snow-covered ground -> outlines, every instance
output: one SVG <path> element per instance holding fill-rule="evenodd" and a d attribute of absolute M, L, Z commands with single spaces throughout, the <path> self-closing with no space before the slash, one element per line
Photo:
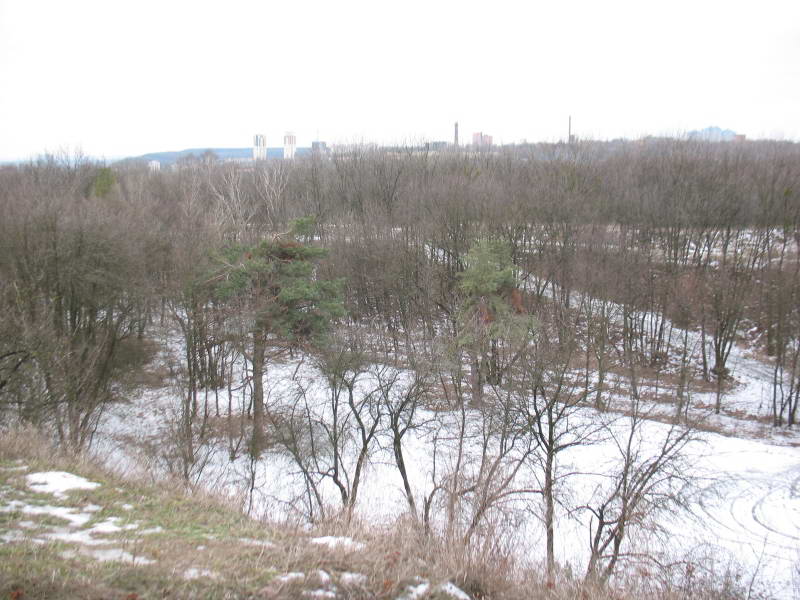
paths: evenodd
<path fill-rule="evenodd" d="M 737 342 L 731 348 L 726 365 L 731 381 L 726 383 L 719 415 L 712 412 L 716 402 L 715 391 L 689 390 L 688 414 L 705 427 L 738 437 L 768 439 L 774 444 L 800 445 L 800 436 L 795 431 L 772 427 L 771 413 L 773 368 L 758 359 L 753 349 Z M 632 317 L 632 321 L 641 322 L 642 330 L 654 332 L 661 326 L 666 333 L 665 346 L 679 356 L 684 337 L 688 351 L 687 359 L 690 369 L 700 361 L 702 342 L 701 332 L 696 329 L 684 330 L 665 317 L 646 312 L 636 312 Z M 604 311 L 615 327 L 621 328 L 623 307 L 617 303 L 600 301 L 578 291 L 573 291 L 571 295 L 573 306 L 585 303 L 592 305 L 594 314 L 600 314 L 601 305 L 605 304 Z M 530 291 L 540 290 L 544 297 L 552 299 L 561 293 L 561 287 L 553 282 L 547 282 L 532 274 L 528 274 L 524 279 L 524 288 Z M 639 384 L 639 391 L 644 396 L 665 393 L 665 387 L 643 377 Z M 654 416 L 673 417 L 675 412 L 673 396 L 667 406 L 653 404 L 648 408 Z M 625 382 L 626 378 L 609 371 L 605 385 L 607 389 L 613 389 L 616 382 Z M 616 403 L 622 410 L 627 400 L 627 394 L 618 394 L 615 399 L 613 392 L 609 400 L 612 407 Z M 677 375 L 674 355 L 672 364 L 664 365 L 664 374 Z M 707 336 L 705 343 L 709 357 L 713 356 L 711 341 Z"/>
<path fill-rule="evenodd" d="M 704 432 L 687 447 L 686 476 L 694 481 L 690 511 L 659 516 L 661 532 L 658 538 L 632 532 L 627 550 L 651 552 L 673 562 L 685 561 L 723 576 L 726 569 L 739 572 L 744 582 L 777 598 L 794 598 L 800 589 L 797 570 L 800 560 L 800 439 L 793 433 L 775 433 L 767 426 L 748 418 L 738 419 L 733 410 L 714 419 L 722 433 Z M 198 452 L 205 466 L 198 478 L 202 485 L 226 492 L 254 515 L 277 519 L 298 519 L 304 488 L 296 465 L 284 455 L 270 451 L 254 466 L 242 455 L 246 442 L 233 462 L 224 443 Z M 98 434 L 97 453 L 130 469 L 147 463 L 149 468 L 165 469 L 153 450 L 168 450 L 165 440 L 174 438 L 180 400 L 172 388 L 148 390 L 128 404 L 117 405 L 106 414 Z M 589 446 L 577 446 L 560 456 L 560 498 L 564 504 L 557 512 L 557 560 L 579 576 L 588 559 L 589 513 L 566 510 L 589 502 L 604 481 L 603 470 L 613 465 L 618 453 L 609 436 Z M 394 521 L 409 509 L 388 441 L 384 435 L 372 453 L 359 494 L 356 515 L 378 527 Z M 265 378 L 269 406 L 276 408 L 297 401 L 297 391 L 303 388 L 305 405 L 322 420 L 330 409 L 328 387 L 312 361 L 296 359 L 269 366 Z M 404 440 L 404 451 L 412 489 L 419 507 L 432 486 L 434 437 L 442 447 L 448 427 L 455 438 L 457 415 L 423 410 L 416 416 L 419 422 L 435 421 L 440 427 L 411 430 Z M 739 384 L 723 403 L 749 416 L 763 411 L 769 370 L 742 348 L 732 350 L 729 368 Z M 521 557 L 544 556 L 544 538 L 540 520 L 539 495 L 522 496 L 503 504 L 502 516 Z M 648 421 L 638 439 L 643 452 L 663 438 L 672 427 L 665 422 Z M 598 413 L 587 407 L 577 419 L 589 422 L 609 421 L 608 432 L 625 425 L 625 418 L 615 413 Z M 247 385 L 229 398 L 225 389 L 209 396 L 212 407 L 218 399 L 224 414 L 230 400 L 236 412 L 246 403 Z M 326 503 L 334 508 L 339 502 L 339 492 L 327 479 L 320 486 Z M 525 467 L 518 472 L 518 488 L 536 483 L 534 467 Z M 468 438 L 466 453 L 474 458 L 479 452 L 480 438 Z M 694 405 L 713 404 L 713 393 L 692 395 Z M 467 411 L 474 435 L 480 428 L 478 411 Z M 365 376 L 359 389 L 362 394 L 374 388 L 374 382 Z M 439 456 L 438 477 L 449 465 L 446 453 Z M 242 363 L 236 377 L 247 378 L 246 366 Z"/>

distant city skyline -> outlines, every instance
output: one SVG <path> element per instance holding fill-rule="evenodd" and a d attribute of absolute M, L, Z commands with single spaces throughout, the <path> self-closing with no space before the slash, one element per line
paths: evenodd
<path fill-rule="evenodd" d="M 0 164 L 25 162 L 43 155 L 78 150 L 86 157 L 92 159 L 115 161 L 140 158 L 146 159 L 151 170 L 156 168 L 150 157 L 162 154 L 184 156 L 191 154 L 198 156 L 205 152 L 234 151 L 246 151 L 248 160 L 264 160 L 276 158 L 294 158 L 296 152 L 301 150 L 303 156 L 309 152 L 334 150 L 337 146 L 346 146 L 363 143 L 369 146 L 389 148 L 398 146 L 411 147 L 430 147 L 431 149 L 458 148 L 467 150 L 471 148 L 498 148 L 532 144 L 564 143 L 583 141 L 613 142 L 619 140 L 633 141 L 647 137 L 670 137 L 674 139 L 698 140 L 715 142 L 726 141 L 742 141 L 751 139 L 747 135 L 713 126 L 669 136 L 655 136 L 648 134 L 638 138 L 616 138 L 605 140 L 582 137 L 572 134 L 570 138 L 566 135 L 557 140 L 530 140 L 522 139 L 495 145 L 491 135 L 485 132 L 473 132 L 471 141 L 456 143 L 452 140 L 428 139 L 396 143 L 380 144 L 366 140 L 359 140 L 342 144 L 331 144 L 324 140 L 309 140 L 299 143 L 295 140 L 287 154 L 286 135 L 282 136 L 284 140 L 272 139 L 263 134 L 253 135 L 251 145 L 243 144 L 220 146 L 206 144 L 193 147 L 152 148 L 146 152 L 134 155 L 109 156 L 88 154 L 78 147 L 64 147 L 56 149 L 46 149 L 26 157 L 14 159 L 0 159 Z M 231 157 L 222 156 L 221 159 L 226 160 Z"/>
<path fill-rule="evenodd" d="M 715 125 L 756 138 L 800 139 L 800 2 L 793 0 L 675 2 L 660 4 L 632 1 L 540 3 L 500 0 L 489 7 L 484 3 L 411 1 L 398 5 L 354 0 L 285 2 L 142 1 L 137 2 L 0 0 L 0 160 L 22 159 L 48 151 L 80 148 L 88 156 L 114 158 L 195 147 L 239 147 L 249 145 L 255 133 L 265 133 L 270 146 L 281 146 L 284 133 L 293 130 L 299 148 L 321 139 L 330 144 L 362 141 L 391 144 L 454 139 L 454 122 L 458 121 L 463 144 L 475 132 L 490 132 L 494 144 L 565 140 L 569 114 L 574 134 L 583 139 L 637 138 L 646 135 L 675 135 Z"/>

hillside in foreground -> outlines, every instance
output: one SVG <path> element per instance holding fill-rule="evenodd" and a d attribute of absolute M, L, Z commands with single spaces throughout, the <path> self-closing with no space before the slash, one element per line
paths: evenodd
<path fill-rule="evenodd" d="M 188 493 L 174 486 L 123 478 L 87 461 L 53 457 L 46 446 L 28 433 L 5 435 L 0 446 L 0 597 L 5 598 L 210 598 L 453 598 L 483 597 L 484 591 L 475 588 L 470 596 L 443 574 L 441 561 L 432 560 L 425 545 L 413 545 L 388 532 L 350 537 L 332 527 L 311 531 L 264 525 L 219 500 L 205 495 Z M 463 586 L 470 578 L 454 573 L 452 578 Z"/>
<path fill-rule="evenodd" d="M 509 564 L 498 563 L 491 570 L 456 553 L 410 537 L 402 522 L 380 530 L 331 523 L 312 530 L 264 523 L 249 519 L 223 499 L 184 490 L 170 483 L 123 477 L 87 460 L 54 455 L 48 445 L 31 432 L 5 432 L 0 445 L 0 598 L 26 599 L 43 598 L 109 599 L 184 598 L 393 598 L 408 600 L 427 598 L 466 600 L 470 598 L 637 598 L 648 587 L 646 581 L 626 583 L 627 590 L 582 588 L 577 582 L 563 581 L 555 587 L 543 585 L 535 572 L 521 572 Z M 697 582 L 694 598 L 737 598 L 734 587 L 713 590 Z M 679 597 L 663 591 L 648 597 Z"/>

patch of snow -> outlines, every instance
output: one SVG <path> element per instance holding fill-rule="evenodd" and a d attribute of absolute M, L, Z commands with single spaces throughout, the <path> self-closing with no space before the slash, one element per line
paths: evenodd
<path fill-rule="evenodd" d="M 74 509 L 66 507 L 40 506 L 33 506 L 23 505 L 20 510 L 28 514 L 41 514 L 55 516 L 69 521 L 70 529 L 58 528 L 43 535 L 42 543 L 46 540 L 80 544 L 89 546 L 111 544 L 112 540 L 94 538 L 92 534 L 102 534 L 115 533 L 137 527 L 139 526 L 134 524 L 119 527 L 116 523 L 119 519 L 115 517 L 110 518 L 88 529 L 79 530 L 75 529 L 86 524 L 91 518 L 91 514 L 81 513 L 74 513 Z M 28 521 L 19 522 L 20 526 L 29 528 L 36 527 L 38 524 Z"/>
<path fill-rule="evenodd" d="M 6 533 L 0 535 L 0 540 L 5 543 L 9 543 L 19 541 L 23 541 L 28 539 L 27 533 L 17 530 L 13 530 Z"/>
<path fill-rule="evenodd" d="M 122 527 L 116 524 L 120 519 L 117 517 L 110 517 L 105 521 L 98 523 L 89 530 L 94 533 L 106 534 L 107 533 L 116 533 L 122 531 Z"/>
<path fill-rule="evenodd" d="M 437 588 L 442 592 L 459 600 L 471 600 L 469 595 L 459 588 L 450 582 L 441 585 Z"/>
<path fill-rule="evenodd" d="M 100 539 L 96 539 L 91 536 L 92 530 L 83 530 L 73 531 L 63 529 L 43 534 L 43 537 L 52 541 L 60 541 L 68 543 L 73 543 L 91 546 L 98 545 L 105 545 L 113 543 L 113 540 Z"/>
<path fill-rule="evenodd" d="M 406 592 L 396 600 L 415 600 L 421 597 L 427 593 L 430 587 L 430 583 L 424 581 L 416 586 L 410 586 L 406 588 Z"/>
<path fill-rule="evenodd" d="M 340 574 L 339 579 L 340 583 L 345 585 L 358 586 L 365 585 L 368 579 L 366 575 L 358 573 L 348 572 L 344 572 Z"/>
<path fill-rule="evenodd" d="M 131 562 L 136 566 L 151 564 L 155 563 L 157 561 L 140 556 L 135 556 L 121 549 L 113 548 L 114 549 L 100 550 L 93 550 L 89 552 L 92 557 L 102 562 L 108 562 L 112 561 L 117 562 Z"/>
<path fill-rule="evenodd" d="M 341 547 L 346 550 L 350 550 L 359 551 L 365 549 L 365 544 L 356 541 L 349 537 L 333 536 L 324 536 L 322 537 L 312 538 L 308 541 L 313 544 L 323 545 L 333 550 Z"/>
<path fill-rule="evenodd" d="M 104 507 L 97 505 L 93 504 L 89 504 L 89 505 L 84 506 L 83 505 L 82 510 L 88 512 L 96 512 L 100 510 Z"/>
<path fill-rule="evenodd" d="M 257 546 L 261 546 L 270 548 L 275 547 L 275 544 L 267 540 L 259 540 L 251 538 L 239 538 L 236 540 L 245 545 Z"/>
<path fill-rule="evenodd" d="M 312 591 L 306 590 L 302 592 L 302 595 L 307 597 L 322 598 L 336 598 L 336 593 L 333 591 L 321 589 L 317 589 Z"/>
<path fill-rule="evenodd" d="M 140 533 L 145 535 L 154 534 L 160 533 L 164 531 L 162 527 L 160 526 L 157 526 L 143 530 L 140 531 Z"/>
<path fill-rule="evenodd" d="M 133 509 L 134 507 L 133 505 L 129 504 L 125 503 L 127 504 L 122 504 L 121 507 L 124 510 L 128 511 Z"/>
<path fill-rule="evenodd" d="M 202 545 L 200 545 L 196 547 L 196 550 L 201 551 L 205 550 L 206 548 L 206 546 Z"/>
<path fill-rule="evenodd" d="M 118 525 L 120 518 L 116 517 L 109 517 L 107 520 L 97 524 L 89 530 L 95 533 L 116 533 L 122 531 L 128 531 L 137 529 L 140 525 L 136 523 L 127 524 L 123 526 Z"/>
<path fill-rule="evenodd" d="M 50 472 L 42 472 L 27 475 L 26 479 L 29 487 L 37 492 L 44 493 L 50 493 L 58 497 L 62 498 L 66 496 L 65 492 L 76 489 L 83 489 L 87 490 L 94 489 L 102 484 L 90 481 L 82 477 L 67 472 L 55 471 Z"/>
<path fill-rule="evenodd" d="M 88 513 L 77 512 L 79 509 L 68 507 L 44 505 L 46 506 L 30 505 L 14 500 L 7 505 L 0 508 L 0 512 L 21 512 L 25 514 L 54 516 L 68 521 L 71 527 L 80 527 L 85 525 L 93 516 Z"/>
<path fill-rule="evenodd" d="M 190 568 L 185 571 L 183 575 L 184 579 L 190 580 L 197 579 L 202 577 L 216 579 L 220 576 L 218 574 L 212 571 L 207 569 Z"/>
<path fill-rule="evenodd" d="M 301 572 L 290 572 L 285 574 L 277 576 L 273 579 L 278 582 L 283 584 L 288 583 L 295 581 L 301 581 L 305 579 L 305 574 Z"/>
<path fill-rule="evenodd" d="M 322 585 L 328 585 L 331 581 L 331 576 L 325 571 L 321 569 L 319 569 L 316 574 L 319 580 Z"/>
<path fill-rule="evenodd" d="M 24 521 L 20 521 L 16 524 L 20 527 L 25 528 L 38 528 L 39 526 L 40 525 L 32 521 L 28 521 L 26 520 Z"/>

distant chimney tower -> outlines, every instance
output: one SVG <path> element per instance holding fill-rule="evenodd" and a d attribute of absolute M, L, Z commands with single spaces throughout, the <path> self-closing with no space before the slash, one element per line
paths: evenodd
<path fill-rule="evenodd" d="M 295 135 L 291 132 L 287 132 L 284 137 L 284 147 L 283 158 L 287 160 L 291 160 L 295 157 L 296 143 L 296 139 Z"/>
<path fill-rule="evenodd" d="M 454 146 L 458 148 L 459 142 L 458 127 L 458 123 L 456 120 L 454 127 Z"/>

